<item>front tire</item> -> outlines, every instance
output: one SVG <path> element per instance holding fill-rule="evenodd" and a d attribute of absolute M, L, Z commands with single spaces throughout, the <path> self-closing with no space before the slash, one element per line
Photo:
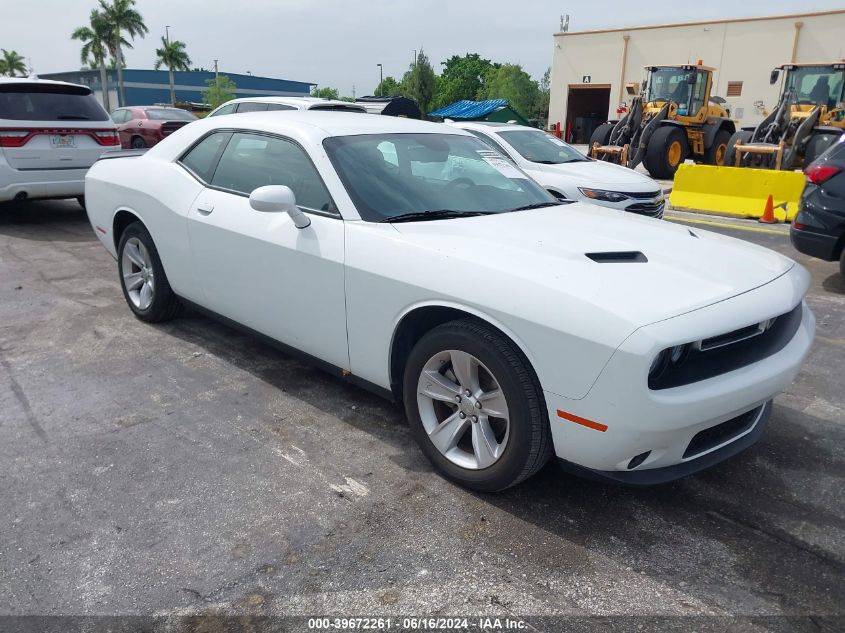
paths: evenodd
<path fill-rule="evenodd" d="M 590 155 L 594 143 L 599 143 L 600 146 L 604 146 L 608 144 L 610 139 L 611 134 L 615 126 L 613 123 L 604 123 L 597 127 L 592 134 L 589 141 L 588 155 Z"/>
<path fill-rule="evenodd" d="M 149 322 L 159 322 L 169 320 L 177 316 L 181 311 L 181 303 L 170 287 L 153 240 L 146 228 L 141 222 L 134 222 L 128 225 L 121 236 L 118 247 L 118 266 L 121 285 L 127 304 L 137 318 Z"/>
<path fill-rule="evenodd" d="M 131 140 L 131 149 L 143 149 L 147 147 L 145 142 L 143 138 L 137 136 L 133 136 Z"/>
<path fill-rule="evenodd" d="M 411 430 L 422 451 L 443 475 L 465 487 L 486 492 L 499 491 L 517 484 L 534 474 L 546 463 L 552 453 L 551 432 L 540 386 L 525 356 L 508 338 L 487 325 L 469 319 L 449 322 L 436 327 L 419 340 L 409 356 L 404 375 L 404 403 Z"/>
<path fill-rule="evenodd" d="M 743 166 L 736 164 L 736 144 L 744 144 L 750 141 L 753 135 L 752 131 L 744 130 L 739 130 L 732 135 L 729 140 L 727 145 L 724 163 L 724 166 Z"/>
<path fill-rule="evenodd" d="M 664 125 L 656 130 L 649 141 L 646 149 L 645 164 L 646 169 L 653 178 L 667 180 L 673 178 L 678 168 L 685 160 L 689 153 L 688 141 L 687 136 L 683 129 L 673 126 Z"/>
<path fill-rule="evenodd" d="M 723 129 L 716 132 L 712 145 L 705 151 L 704 158 L 704 163 L 708 165 L 719 166 L 725 166 L 726 164 L 728 146 L 732 136 L 728 130 Z"/>

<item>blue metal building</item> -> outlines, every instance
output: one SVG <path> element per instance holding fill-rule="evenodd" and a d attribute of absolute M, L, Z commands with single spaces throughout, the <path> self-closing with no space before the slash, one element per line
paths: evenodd
<path fill-rule="evenodd" d="M 107 78 L 111 107 L 168 103 L 170 99 L 168 70 L 157 70 L 125 69 L 123 73 L 125 96 L 125 103 L 118 104 L 117 75 L 116 70 L 109 70 Z M 288 96 L 306 96 L 310 94 L 312 83 L 222 72 L 236 84 L 236 97 L 265 96 L 269 95 Z M 206 82 L 214 78 L 215 73 L 207 71 L 177 71 L 173 74 L 177 101 L 199 103 L 203 101 L 202 94 L 207 88 Z M 99 70 L 81 70 L 61 73 L 38 74 L 41 78 L 57 80 L 86 85 L 90 87 L 102 102 L 102 89 Z"/>

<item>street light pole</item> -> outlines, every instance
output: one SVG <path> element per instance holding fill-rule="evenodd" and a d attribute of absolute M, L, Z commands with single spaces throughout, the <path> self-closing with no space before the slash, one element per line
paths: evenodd
<path fill-rule="evenodd" d="M 383 84 L 383 67 L 382 63 L 378 63 L 377 66 L 379 67 L 380 75 L 380 86 L 382 82 Z"/>
<path fill-rule="evenodd" d="M 217 84 L 218 76 L 218 59 L 214 59 L 215 83 L 216 82 Z"/>
<path fill-rule="evenodd" d="M 166 25 L 166 38 L 165 38 L 168 45 L 170 43 L 169 32 L 170 25 Z"/>

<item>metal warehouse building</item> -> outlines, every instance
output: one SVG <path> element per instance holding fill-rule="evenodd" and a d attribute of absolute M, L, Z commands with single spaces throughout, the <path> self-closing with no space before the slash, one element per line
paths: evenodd
<path fill-rule="evenodd" d="M 606 120 L 618 118 L 617 108 L 638 94 L 646 66 L 694 63 L 700 59 L 706 65 L 717 67 L 712 94 L 726 98 L 732 116 L 743 125 L 755 125 L 777 102 L 779 85 L 769 85 L 769 75 L 773 68 L 788 62 L 831 62 L 845 58 L 845 9 L 834 11 L 635 27 L 578 32 L 559 32 L 554 35 L 554 50 L 551 79 L 550 124 L 560 123 L 568 138 L 576 142 L 587 143 L 593 129 Z"/>
<path fill-rule="evenodd" d="M 125 69 L 123 73 L 125 96 L 125 102 L 119 106 L 166 103 L 170 101 L 168 72 L 164 70 L 151 70 Z M 314 84 L 303 82 L 222 72 L 236 84 L 236 97 L 245 97 L 275 95 L 280 96 L 307 96 Z M 173 74 L 177 101 L 202 103 L 202 92 L 207 89 L 206 82 L 215 76 L 215 72 L 201 71 L 178 71 Z M 83 70 L 79 71 L 44 74 L 39 74 L 41 78 L 65 81 L 89 86 L 102 103 L 102 89 L 99 70 Z M 118 107 L 117 71 L 109 70 L 107 80 L 112 108 Z"/>

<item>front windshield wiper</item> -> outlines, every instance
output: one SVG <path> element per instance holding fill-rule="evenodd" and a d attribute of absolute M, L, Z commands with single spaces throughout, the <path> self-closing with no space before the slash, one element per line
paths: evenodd
<path fill-rule="evenodd" d="M 430 210 L 404 213 L 379 220 L 382 223 L 389 223 L 436 219 L 446 219 L 460 217 L 471 217 L 483 215 L 488 215 L 496 212 L 484 211 L 461 211 L 450 209 L 442 209 L 438 210 Z"/>
<path fill-rule="evenodd" d="M 540 208 L 551 206 L 559 206 L 566 203 L 571 201 L 558 200 L 549 202 L 537 203 L 532 204 L 510 209 L 510 211 L 522 211 Z"/>

